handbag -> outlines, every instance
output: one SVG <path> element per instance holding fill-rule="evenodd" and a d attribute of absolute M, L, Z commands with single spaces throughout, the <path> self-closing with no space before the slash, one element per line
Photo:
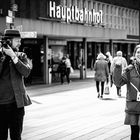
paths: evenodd
<path fill-rule="evenodd" d="M 106 84 L 105 88 L 104 89 L 104 94 L 109 95 L 110 93 L 109 84 Z"/>

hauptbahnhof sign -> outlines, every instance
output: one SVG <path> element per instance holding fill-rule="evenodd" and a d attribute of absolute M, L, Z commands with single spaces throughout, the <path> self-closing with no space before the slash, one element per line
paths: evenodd
<path fill-rule="evenodd" d="M 90 11 L 85 8 L 81 9 L 77 9 L 79 8 L 76 6 L 66 7 L 66 6 L 64 7 L 60 5 L 58 6 L 55 5 L 57 4 L 53 1 L 50 1 L 49 4 L 49 16 L 52 18 L 59 19 L 63 21 L 66 21 L 68 23 L 75 22 L 80 23 L 84 23 L 93 25 L 98 24 L 103 24 L 103 14 L 102 10 L 99 10 L 99 12 L 96 12 L 95 9 L 90 10 Z"/>

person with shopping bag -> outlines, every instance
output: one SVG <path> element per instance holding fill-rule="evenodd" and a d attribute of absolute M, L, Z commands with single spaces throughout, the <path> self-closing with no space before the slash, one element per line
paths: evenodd
<path fill-rule="evenodd" d="M 101 53 L 99 53 L 97 57 L 97 61 L 96 59 L 94 66 L 95 75 L 96 87 L 98 95 L 97 97 L 99 98 L 103 98 L 104 90 L 104 85 L 107 80 L 107 84 L 108 83 L 109 71 L 108 64 L 106 60 L 104 59 L 106 59 L 105 55 L 104 55 Z M 101 84 L 101 94 L 100 92 L 100 88 L 99 84 Z"/>

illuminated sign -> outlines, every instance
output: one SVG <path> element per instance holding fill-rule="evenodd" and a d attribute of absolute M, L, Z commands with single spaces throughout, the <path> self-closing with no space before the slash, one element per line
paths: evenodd
<path fill-rule="evenodd" d="M 90 10 L 90 11 L 85 8 L 80 10 L 79 10 L 77 6 L 66 7 L 65 5 L 65 7 L 61 6 L 56 6 L 56 3 L 54 1 L 50 1 L 49 6 L 49 15 L 51 18 L 55 18 L 60 19 L 69 23 L 72 22 L 84 23 L 91 24 L 102 24 L 103 22 L 103 14 L 102 10 L 99 10 L 99 12 L 96 12 L 95 9 Z"/>
<path fill-rule="evenodd" d="M 37 32 L 20 32 L 21 34 L 21 38 L 37 38 Z"/>

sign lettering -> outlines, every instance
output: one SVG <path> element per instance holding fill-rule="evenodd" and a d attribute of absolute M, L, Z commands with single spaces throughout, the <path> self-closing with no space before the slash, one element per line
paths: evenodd
<path fill-rule="evenodd" d="M 65 5 L 65 7 L 61 6 L 56 6 L 56 3 L 54 1 L 50 1 L 49 6 L 49 15 L 51 18 L 55 18 L 68 22 L 66 23 L 75 22 L 81 23 L 94 24 L 92 25 L 97 24 L 102 24 L 103 22 L 103 14 L 102 10 L 99 10 L 99 12 L 96 12 L 95 9 L 90 10 L 90 11 L 85 8 L 79 10 L 77 6 L 66 7 Z"/>

